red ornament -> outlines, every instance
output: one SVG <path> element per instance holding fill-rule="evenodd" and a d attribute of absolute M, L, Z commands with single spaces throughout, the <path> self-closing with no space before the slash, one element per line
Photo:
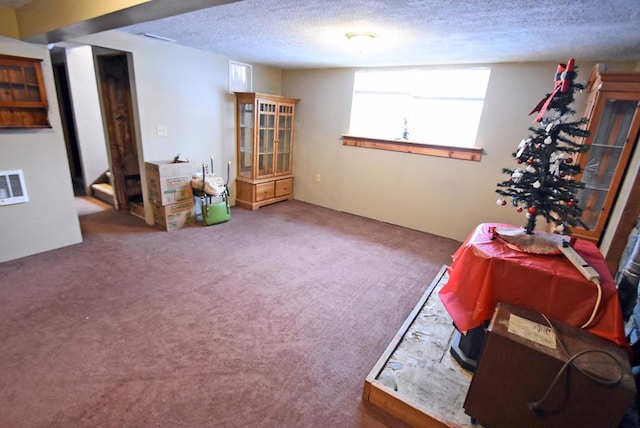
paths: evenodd
<path fill-rule="evenodd" d="M 564 161 L 568 164 L 572 164 L 573 162 L 573 158 L 570 157 L 568 158 Z"/>
<path fill-rule="evenodd" d="M 519 213 L 521 213 L 523 211 L 522 207 L 519 207 L 515 210 Z"/>
<path fill-rule="evenodd" d="M 517 161 L 518 164 L 522 164 L 523 163 L 522 159 L 518 158 Z"/>
<path fill-rule="evenodd" d="M 561 177 L 565 177 L 566 175 L 567 174 L 563 171 L 560 171 L 559 176 Z"/>
<path fill-rule="evenodd" d="M 531 157 L 527 160 L 527 164 L 529 165 L 533 164 L 534 160 L 535 159 Z"/>
<path fill-rule="evenodd" d="M 528 213 L 532 215 L 538 214 L 537 213 L 537 208 L 534 206 L 528 208 Z"/>
<path fill-rule="evenodd" d="M 575 203 L 575 201 L 571 199 L 571 201 L 570 199 L 567 203 L 567 205 L 570 207 L 574 207 Z"/>

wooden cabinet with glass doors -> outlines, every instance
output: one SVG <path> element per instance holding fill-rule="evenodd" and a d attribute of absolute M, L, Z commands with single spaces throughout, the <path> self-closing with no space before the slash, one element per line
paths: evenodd
<path fill-rule="evenodd" d="M 598 244 L 606 230 L 609 217 L 619 191 L 632 154 L 637 141 L 640 127 L 640 73 L 628 72 L 624 73 L 602 72 L 596 65 L 589 79 L 587 87 L 589 94 L 586 105 L 585 115 L 589 121 L 587 125 L 590 135 L 583 139 L 583 144 L 590 144 L 590 150 L 580 155 L 577 160 L 583 171 L 579 179 L 585 184 L 585 188 L 578 191 L 577 198 L 583 208 L 582 221 L 588 226 L 588 230 L 583 228 L 573 228 L 571 232 L 574 236 L 590 240 Z"/>
<path fill-rule="evenodd" d="M 298 99 L 257 93 L 236 92 L 237 156 L 236 205 L 253 210 L 262 206 L 285 200 L 292 199 L 293 191 L 292 159 L 295 110 Z"/>
<path fill-rule="evenodd" d="M 48 118 L 48 105 L 40 61 L 40 59 L 25 58 L 0 54 L 0 128 L 51 128 Z"/>

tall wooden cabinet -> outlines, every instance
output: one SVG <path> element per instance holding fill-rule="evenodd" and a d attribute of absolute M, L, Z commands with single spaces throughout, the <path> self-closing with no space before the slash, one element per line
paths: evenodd
<path fill-rule="evenodd" d="M 640 73 L 634 72 L 619 73 L 615 72 L 602 72 L 596 65 L 589 79 L 587 86 L 589 93 L 584 116 L 589 119 L 587 127 L 591 134 L 581 142 L 590 145 L 590 150 L 579 156 L 577 160 L 583 171 L 579 179 L 585 184 L 585 188 L 579 191 L 577 197 L 583 209 L 582 219 L 590 229 L 578 228 L 571 229 L 573 235 L 599 243 L 608 227 L 608 220 L 615 203 L 625 203 L 616 199 L 632 154 L 638 140 L 640 127 Z M 627 235 L 620 237 L 626 243 Z"/>
<path fill-rule="evenodd" d="M 253 210 L 262 206 L 285 200 L 292 199 L 293 191 L 292 158 L 293 151 L 295 107 L 299 99 L 258 93 L 236 92 L 237 156 L 236 205 Z"/>

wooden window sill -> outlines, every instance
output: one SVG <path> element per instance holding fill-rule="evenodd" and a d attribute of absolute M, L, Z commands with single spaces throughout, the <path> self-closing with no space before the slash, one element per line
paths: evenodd
<path fill-rule="evenodd" d="M 433 156 L 464 160 L 477 161 L 481 161 L 482 152 L 482 148 L 468 148 L 439 145 L 424 144 L 406 141 L 389 140 L 366 137 L 361 137 L 349 135 L 342 135 L 343 145 L 348 146 L 369 148 L 392 151 Z"/>

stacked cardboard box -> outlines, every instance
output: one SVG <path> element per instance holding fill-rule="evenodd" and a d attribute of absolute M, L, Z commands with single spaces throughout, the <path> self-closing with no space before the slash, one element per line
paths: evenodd
<path fill-rule="evenodd" d="M 169 231 L 195 223 L 194 201 L 191 183 L 193 169 L 191 163 L 187 162 L 159 161 L 145 162 L 145 168 L 149 198 L 153 208 L 154 223 L 164 229 Z"/>
<path fill-rule="evenodd" d="M 161 205 L 156 202 L 153 203 L 153 211 L 154 223 L 165 230 L 169 231 L 195 223 L 194 203 L 192 199 L 174 204 L 166 205 Z"/>

